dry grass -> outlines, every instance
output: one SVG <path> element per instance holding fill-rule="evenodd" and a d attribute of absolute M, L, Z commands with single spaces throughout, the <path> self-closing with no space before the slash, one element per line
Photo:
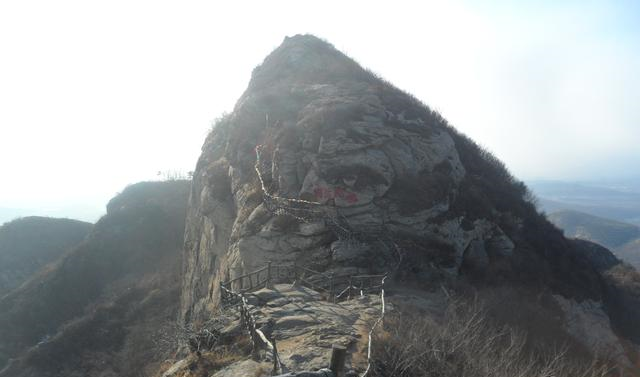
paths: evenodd
<path fill-rule="evenodd" d="M 190 377 L 207 377 L 213 372 L 221 369 L 237 361 L 239 361 L 245 358 L 245 356 L 241 354 L 227 350 L 220 351 L 215 351 L 203 353 L 199 358 L 195 354 L 190 362 L 189 368 L 191 371 Z"/>
<path fill-rule="evenodd" d="M 448 309 L 443 324 L 414 312 L 390 315 L 385 321 L 384 330 L 379 332 L 373 342 L 374 347 L 372 377 L 413 377 L 428 376 L 451 377 L 543 377 L 559 376 L 580 377 L 600 377 L 612 375 L 612 369 L 603 363 L 591 362 L 579 362 L 568 357 L 565 349 L 539 349 L 532 351 L 526 347 L 527 339 L 526 334 L 505 326 L 501 327 L 491 324 L 478 304 L 453 303 Z"/>
<path fill-rule="evenodd" d="M 250 353 L 251 347 L 249 339 L 245 336 L 241 336 L 234 345 L 226 345 L 216 347 L 212 350 L 200 353 L 196 352 L 190 354 L 186 359 L 187 363 L 186 368 L 180 371 L 176 376 L 181 377 L 206 377 L 210 376 L 215 372 L 224 368 L 236 362 L 246 359 Z M 169 368 L 166 367 L 158 372 L 155 376 L 161 376 L 163 371 Z"/>
<path fill-rule="evenodd" d="M 271 376 L 271 371 L 269 370 L 265 367 L 259 367 L 259 368 L 255 370 L 253 377 L 262 377 Z"/>

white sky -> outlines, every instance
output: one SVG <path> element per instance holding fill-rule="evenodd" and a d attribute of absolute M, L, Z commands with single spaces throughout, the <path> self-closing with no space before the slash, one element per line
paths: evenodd
<path fill-rule="evenodd" d="M 557 178 L 574 179 L 638 174 L 640 130 L 640 8 L 629 2 L 558 2 L 485 2 L 323 1 L 314 3 L 302 1 L 184 1 L 1 0 L 0 13 L 0 207 L 58 209 L 72 217 L 94 218 L 81 212 L 101 211 L 108 200 L 129 183 L 156 178 L 157 170 L 193 170 L 204 138 L 213 120 L 225 111 L 230 111 L 249 81 L 251 70 L 287 35 L 309 32 L 326 39 L 353 58 L 441 112 L 455 126 L 495 153 L 520 178 Z"/>

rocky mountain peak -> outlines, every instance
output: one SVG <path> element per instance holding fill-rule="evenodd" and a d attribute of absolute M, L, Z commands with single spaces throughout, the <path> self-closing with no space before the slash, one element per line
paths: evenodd
<path fill-rule="evenodd" d="M 544 288 L 570 299 L 599 301 L 610 312 L 639 305 L 628 305 L 626 293 L 611 297 L 614 283 L 606 279 L 582 246 L 569 241 L 538 212 L 525 185 L 513 177 L 499 160 L 451 127 L 440 115 L 365 69 L 327 43 L 308 34 L 288 38 L 254 70 L 250 84 L 231 114 L 221 119 L 206 140 L 195 170 L 186 227 L 181 321 L 192 322 L 206 317 L 220 305 L 220 284 L 262 267 L 269 261 L 283 265 L 304 265 L 340 278 L 359 273 L 388 273 L 393 282 L 411 282 L 426 287 L 454 281 L 488 284 L 506 282 Z M 626 329 L 634 326 L 625 315 L 613 326 Z"/>
<path fill-rule="evenodd" d="M 381 271 L 400 262 L 397 241 L 402 233 L 420 238 L 434 234 L 433 241 L 452 249 L 442 253 L 438 262 L 451 271 L 460 267 L 467 241 L 459 219 L 447 219 L 446 231 L 436 236 L 428 221 L 444 214 L 450 207 L 466 174 L 452 134 L 440 116 L 369 72 L 325 42 L 313 36 L 297 36 L 286 39 L 254 72 L 248 88 L 230 115 L 220 121 L 205 143 L 195 174 L 186 241 L 188 260 L 201 262 L 187 268 L 185 313 L 190 312 L 196 296 L 209 297 L 200 303 L 215 305 L 219 281 L 258 267 L 269 260 L 285 263 L 308 263 L 321 270 L 334 269 L 339 275 L 354 271 Z M 499 239 L 501 232 L 493 226 L 477 224 L 491 230 Z M 510 245 L 507 241 L 496 241 L 495 245 Z"/>
<path fill-rule="evenodd" d="M 331 44 L 312 35 L 297 35 L 290 37 L 286 37 L 280 46 L 267 56 L 262 64 L 254 69 L 248 91 L 259 90 L 282 81 L 293 82 L 300 84 L 324 83 L 350 77 L 355 70 L 361 69 L 355 62 L 334 48 Z"/>

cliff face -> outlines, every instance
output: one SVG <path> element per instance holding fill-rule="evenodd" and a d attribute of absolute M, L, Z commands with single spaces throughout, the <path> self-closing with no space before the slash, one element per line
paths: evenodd
<path fill-rule="evenodd" d="M 392 272 L 394 281 L 429 285 L 453 280 L 480 284 L 513 283 L 551 292 L 570 300 L 599 302 L 614 320 L 613 325 L 627 337 L 640 341 L 640 330 L 634 329 L 630 318 L 636 318 L 640 308 L 633 289 L 605 276 L 605 272 L 621 263 L 604 248 L 597 257 L 583 245 L 570 242 L 536 210 L 524 185 L 513 178 L 499 161 L 448 125 L 439 114 L 367 71 L 327 43 L 309 35 L 288 38 L 254 70 L 250 84 L 231 114 L 221 119 L 206 140 L 195 171 L 186 223 L 181 312 L 181 321 L 196 323 L 207 318 L 220 303 L 219 283 L 264 266 L 268 260 L 282 264 L 298 263 L 339 276 L 357 273 Z M 634 314 L 614 315 L 623 307 Z"/>

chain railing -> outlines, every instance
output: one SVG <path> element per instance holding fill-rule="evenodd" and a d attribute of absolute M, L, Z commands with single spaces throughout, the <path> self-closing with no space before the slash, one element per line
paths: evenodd
<path fill-rule="evenodd" d="M 359 377 L 364 377 L 368 374 L 371 369 L 371 355 L 373 339 L 373 334 L 378 325 L 384 320 L 385 312 L 386 311 L 385 304 L 385 296 L 384 285 L 386 278 L 386 276 L 382 278 L 380 285 L 381 289 L 380 288 L 381 309 L 380 316 L 373 325 L 368 334 L 367 359 L 367 367 L 363 374 Z"/>
<path fill-rule="evenodd" d="M 332 273 L 321 272 L 297 264 L 289 265 L 280 265 L 269 262 L 266 266 L 255 271 L 241 275 L 220 284 L 221 300 L 224 306 L 237 304 L 240 295 L 251 292 L 280 283 L 290 283 L 308 287 L 322 294 L 327 301 L 336 302 L 359 295 L 377 293 L 384 287 L 379 281 L 388 275 L 386 274 L 358 275 L 336 275 Z"/>
<path fill-rule="evenodd" d="M 308 223 L 322 220 L 328 228 L 341 240 L 359 240 L 367 237 L 362 237 L 376 232 L 357 232 L 352 229 L 344 217 L 339 212 L 337 207 L 327 205 L 317 202 L 300 199 L 283 197 L 272 194 L 265 183 L 264 172 L 271 172 L 271 167 L 264 163 L 261 157 L 263 146 L 259 145 L 255 148 L 256 156 L 255 170 L 260 182 L 263 195 L 263 202 L 267 210 L 277 215 L 288 215 L 293 217 L 300 221 Z"/>
<path fill-rule="evenodd" d="M 271 357 L 273 361 L 273 368 L 272 375 L 275 375 L 279 371 L 283 371 L 283 366 L 278 353 L 275 338 L 270 338 L 261 330 L 257 326 L 257 322 L 253 314 L 244 294 L 231 291 L 221 285 L 221 290 L 227 298 L 228 302 L 232 302 L 237 306 L 240 316 L 241 326 L 248 332 L 252 345 L 252 354 L 257 357 L 261 349 L 271 353 Z"/>

